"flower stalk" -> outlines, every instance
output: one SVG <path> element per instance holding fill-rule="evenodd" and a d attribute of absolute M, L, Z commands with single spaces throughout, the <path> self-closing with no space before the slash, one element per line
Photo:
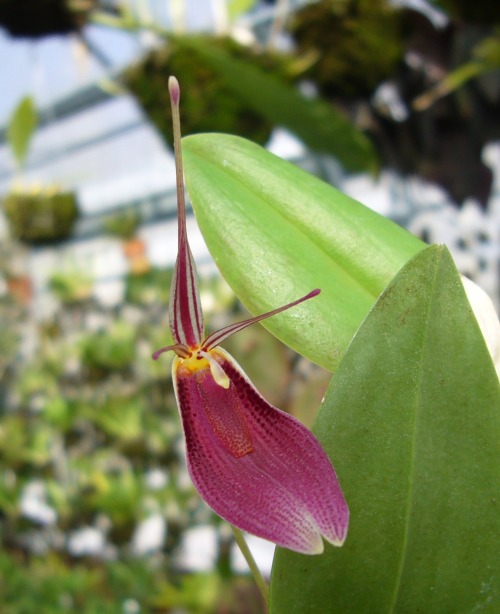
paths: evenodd
<path fill-rule="evenodd" d="M 252 575 L 263 598 L 267 608 L 269 604 L 269 587 L 265 579 L 261 573 L 257 565 L 243 534 L 238 528 L 233 525 L 230 525 L 237 545 L 246 561 Z"/>

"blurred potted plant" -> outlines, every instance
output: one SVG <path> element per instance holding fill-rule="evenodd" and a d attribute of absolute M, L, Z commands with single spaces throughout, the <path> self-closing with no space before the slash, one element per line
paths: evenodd
<path fill-rule="evenodd" d="M 49 281 L 49 288 L 60 301 L 64 304 L 70 304 L 79 303 L 86 300 L 91 296 L 93 284 L 92 278 L 83 271 L 74 270 L 65 272 L 55 272 L 51 277 Z"/>
<path fill-rule="evenodd" d="M 43 243 L 62 240 L 70 235 L 78 215 L 78 209 L 75 194 L 62 188 L 56 184 L 48 185 L 26 185 L 19 177 L 16 182 L 3 200 L 3 210 L 9 225 L 12 236 L 27 243 Z M 7 133 L 9 143 L 20 172 L 22 171 L 37 122 L 37 115 L 33 102 L 30 97 L 24 97 L 16 108 L 10 120 Z"/>
<path fill-rule="evenodd" d="M 31 299 L 33 290 L 32 283 L 27 271 L 28 267 L 27 264 L 25 251 L 20 244 L 9 240 L 3 240 L 1 244 L 0 255 L 0 287 L 2 287 L 0 294 L 2 294 L 7 290 L 9 295 L 19 304 L 28 305 Z M 13 331 L 7 325 L 4 332 L 8 335 Z M 6 301 L 5 304 L 9 305 L 11 301 Z M 5 303 L 0 300 L 0 305 Z M 8 320 L 8 315 L 6 314 Z"/>
<path fill-rule="evenodd" d="M 7 276 L 7 286 L 9 293 L 15 300 L 24 305 L 28 305 L 30 303 L 33 293 L 33 288 L 31 278 L 25 273 L 13 274 Z"/>
<path fill-rule="evenodd" d="M 119 238 L 122 242 L 123 252 L 129 263 L 130 270 L 133 275 L 141 275 L 150 270 L 150 263 L 147 257 L 145 242 L 136 234 L 140 223 L 140 216 L 136 210 L 128 209 L 120 213 L 109 217 L 104 224 L 105 229 L 108 234 Z"/>

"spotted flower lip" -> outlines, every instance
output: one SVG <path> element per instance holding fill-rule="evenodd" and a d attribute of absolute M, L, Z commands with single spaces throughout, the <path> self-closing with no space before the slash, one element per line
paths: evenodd
<path fill-rule="evenodd" d="M 307 554 L 320 554 L 323 550 L 323 538 L 334 545 L 341 546 L 346 538 L 349 519 L 349 511 L 332 464 L 314 435 L 296 419 L 271 405 L 263 398 L 231 355 L 218 345 L 226 338 L 244 328 L 293 307 L 318 295 L 321 291 L 316 289 L 295 301 L 266 313 L 226 327 L 205 337 L 195 263 L 187 239 L 179 120 L 178 116 L 180 93 L 178 81 L 170 76 L 169 85 L 174 123 L 174 140 L 178 205 L 178 255 L 172 283 L 169 319 L 174 344 L 160 349 L 152 355 L 155 360 L 164 352 L 172 350 L 177 354 L 172 365 L 173 383 L 186 441 L 188 471 L 198 492 L 217 514 L 238 528 L 295 551 Z"/>

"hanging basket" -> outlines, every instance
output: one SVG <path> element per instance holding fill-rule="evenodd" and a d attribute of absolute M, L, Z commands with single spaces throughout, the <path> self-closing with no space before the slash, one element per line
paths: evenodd
<path fill-rule="evenodd" d="M 0 0 L 0 26 L 6 29 L 11 36 L 22 38 L 39 38 L 49 35 L 63 35 L 80 30 L 86 22 L 89 13 L 95 5 L 95 0 Z"/>
<path fill-rule="evenodd" d="M 180 111 L 184 135 L 216 131 L 238 135 L 262 144 L 268 141 L 273 127 L 271 123 L 253 110 L 226 85 L 223 78 L 199 55 L 190 50 L 189 46 L 181 43 L 188 37 L 171 38 L 167 44 L 151 52 L 139 62 L 129 67 L 123 74 L 123 81 L 140 103 L 151 122 L 156 126 L 168 145 L 173 142 L 168 89 L 165 84 L 169 74 L 179 75 L 182 80 L 183 102 Z M 277 54 L 258 52 L 251 47 L 244 46 L 229 37 L 197 36 L 189 36 L 200 44 L 204 41 L 211 47 L 215 47 L 237 59 L 246 60 L 266 70 L 286 76 L 285 61 Z"/>
<path fill-rule="evenodd" d="M 290 22 L 289 29 L 300 56 L 315 58 L 305 75 L 314 82 L 323 95 L 351 98 L 370 96 L 379 83 L 391 75 L 403 58 L 402 31 L 400 12 L 394 10 L 386 0 L 371 0 L 335 2 L 327 0 L 308 4 L 294 14 Z"/>
<path fill-rule="evenodd" d="M 76 197 L 74 193 L 61 191 L 54 187 L 46 187 L 33 189 L 17 188 L 12 190 L 5 198 L 3 202 L 3 209 L 8 222 L 11 234 L 14 238 L 27 243 L 37 244 L 54 242 L 62 240 L 70 236 L 75 222 L 78 216 Z"/>

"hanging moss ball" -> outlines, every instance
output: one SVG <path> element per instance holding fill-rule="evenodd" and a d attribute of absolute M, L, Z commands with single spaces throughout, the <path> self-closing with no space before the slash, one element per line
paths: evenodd
<path fill-rule="evenodd" d="M 11 191 L 3 200 L 3 207 L 12 235 L 23 242 L 38 244 L 62 240 L 70 236 L 75 222 L 78 216 L 78 209 L 75 195 L 71 192 L 63 192 L 53 187 L 37 188 L 30 189 L 18 188 Z"/>
<path fill-rule="evenodd" d="M 352 97 L 364 97 L 373 92 L 377 85 L 392 73 L 403 57 L 403 49 L 401 38 L 400 14 L 384 0 L 323 0 L 307 6 L 296 13 L 292 19 L 289 27 L 298 49 L 299 55 L 309 55 L 315 59 L 306 75 L 318 85 L 321 92 L 326 95 Z"/>
<path fill-rule="evenodd" d="M 248 107 L 210 66 L 204 59 L 174 39 L 169 41 L 165 46 L 151 52 L 138 63 L 127 69 L 123 76 L 124 83 L 136 97 L 151 121 L 158 129 L 170 146 L 173 138 L 171 123 L 170 103 L 167 85 L 169 75 L 176 75 L 182 83 L 182 102 L 180 110 L 183 135 L 215 131 L 239 135 L 264 145 L 270 137 L 272 125 Z M 259 53 L 226 37 L 220 38 L 196 36 L 197 41 L 207 39 L 210 45 L 218 47 L 235 58 L 247 60 L 266 70 L 285 73 L 283 61 L 280 57 L 266 53 Z"/>

